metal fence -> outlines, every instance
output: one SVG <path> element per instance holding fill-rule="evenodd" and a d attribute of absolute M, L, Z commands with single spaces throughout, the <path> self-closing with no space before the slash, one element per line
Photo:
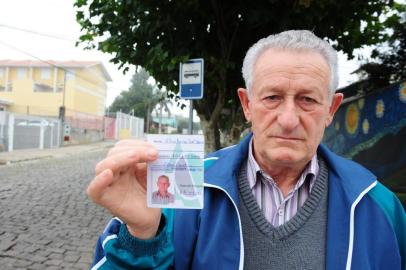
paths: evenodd
<path fill-rule="evenodd" d="M 115 134 L 115 138 L 118 139 L 141 138 L 144 136 L 144 119 L 135 117 L 131 115 L 120 112 L 116 112 Z"/>
<path fill-rule="evenodd" d="M 3 111 L 0 111 L 0 151 L 3 151 L 7 149 L 8 141 L 8 135 L 7 137 L 8 131 L 8 116 L 7 112 Z"/>
<path fill-rule="evenodd" d="M 58 118 L 41 117 L 26 115 L 22 115 L 0 111 L 0 150 L 12 151 L 18 149 L 25 149 L 36 148 L 41 149 L 59 147 L 60 143 L 60 134 L 61 130 L 60 126 L 60 122 Z"/>
<path fill-rule="evenodd" d="M 61 139 L 64 138 L 60 120 L 56 118 L 36 116 L 12 113 L 4 111 L 0 111 L 0 151 L 11 151 L 19 149 L 41 149 L 58 147 L 62 145 Z M 70 125 L 70 142 L 74 144 L 77 143 L 86 143 L 108 139 L 119 139 L 142 138 L 144 135 L 144 120 L 125 113 L 117 112 L 114 117 L 102 117 L 76 113 L 66 117 L 66 124 Z"/>

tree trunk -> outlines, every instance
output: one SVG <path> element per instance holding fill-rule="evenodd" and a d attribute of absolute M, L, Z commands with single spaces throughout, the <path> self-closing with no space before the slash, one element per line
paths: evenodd
<path fill-rule="evenodd" d="M 162 104 L 161 104 L 159 116 L 159 124 L 158 133 L 161 134 L 162 132 Z"/>
<path fill-rule="evenodd" d="M 225 147 L 237 144 L 240 140 L 242 136 L 243 131 L 247 130 L 248 126 L 245 119 L 241 105 L 237 104 L 231 108 L 231 113 L 229 116 L 230 125 L 227 125 L 228 128 L 221 128 L 220 126 L 223 141 L 221 141 L 222 147 Z"/>
<path fill-rule="evenodd" d="M 217 124 L 217 122 L 213 122 L 207 121 L 204 117 L 200 117 L 200 122 L 203 130 L 205 143 L 205 153 L 207 154 L 214 151 L 218 150 L 220 147 L 220 141 L 219 130 Z"/>
<path fill-rule="evenodd" d="M 147 108 L 146 123 L 146 133 L 149 133 L 150 125 L 150 114 L 151 116 L 150 109 L 150 104 L 149 102 Z"/>
<path fill-rule="evenodd" d="M 221 147 L 226 147 L 237 144 L 240 142 L 241 136 L 246 128 L 244 125 L 235 125 L 233 124 L 230 130 L 222 130 L 221 133 L 223 139 L 221 143 L 222 143 Z"/>

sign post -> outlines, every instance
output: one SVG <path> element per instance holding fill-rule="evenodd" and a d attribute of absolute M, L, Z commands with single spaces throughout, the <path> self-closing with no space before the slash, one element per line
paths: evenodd
<path fill-rule="evenodd" d="M 180 63 L 179 86 L 180 97 L 184 99 L 189 99 L 190 103 L 189 118 L 189 134 L 193 134 L 193 99 L 202 99 L 203 95 L 203 89 L 204 67 L 204 60 L 201 58 L 197 59 L 190 59 L 184 63 Z"/>

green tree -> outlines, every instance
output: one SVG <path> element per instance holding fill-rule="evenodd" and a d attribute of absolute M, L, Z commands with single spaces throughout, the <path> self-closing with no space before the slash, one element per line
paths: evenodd
<path fill-rule="evenodd" d="M 181 116 L 177 116 L 176 118 L 177 122 L 177 132 L 178 134 L 182 134 L 184 130 L 188 130 L 189 126 L 189 119 L 185 117 Z M 200 123 L 198 122 L 193 122 L 193 131 L 194 133 L 199 131 L 200 129 L 201 131 Z"/>
<path fill-rule="evenodd" d="M 375 48 L 372 52 L 372 61 L 364 64 L 360 67 L 360 71 L 366 72 L 365 80 L 369 83 L 370 90 L 377 90 L 378 88 L 386 86 L 391 83 L 406 81 L 406 4 L 395 3 L 394 9 L 391 10 L 392 15 L 386 19 L 385 24 L 391 33 L 387 41 Z"/>
<path fill-rule="evenodd" d="M 158 103 L 156 108 L 157 112 L 157 115 L 159 115 L 159 123 L 158 132 L 159 134 L 162 133 L 162 117 L 163 111 L 167 112 L 168 117 L 171 117 L 170 106 L 174 104 L 173 103 L 171 100 L 167 99 L 164 98 L 165 93 L 162 93 L 162 95 Z"/>
<path fill-rule="evenodd" d="M 355 82 L 341 89 L 340 90 L 344 93 L 346 98 L 359 95 L 364 95 L 381 89 L 391 84 L 406 81 L 406 5 L 395 2 L 394 6 L 386 12 L 386 19 L 384 23 L 387 32 L 390 33 L 388 38 L 385 42 L 376 45 L 369 57 L 365 60 L 363 55 L 359 55 L 359 59 L 362 63 L 358 69 L 354 71 L 358 76 L 358 80 Z"/>
<path fill-rule="evenodd" d="M 120 64 L 125 72 L 129 63 L 145 67 L 160 85 L 165 85 L 167 89 L 177 93 L 178 64 L 188 59 L 202 57 L 205 61 L 204 99 L 194 102 L 194 106 L 200 118 L 206 141 L 206 152 L 220 148 L 220 130 L 229 137 L 230 142 L 237 141 L 245 125 L 243 116 L 236 93 L 238 87 L 244 86 L 240 72 L 244 55 L 247 49 L 260 38 L 288 29 L 311 29 L 318 35 L 334 41 L 335 47 L 351 55 L 353 49 L 383 41 L 388 37 L 382 33 L 382 24 L 379 20 L 379 16 L 385 9 L 393 4 L 393 0 L 344 0 L 340 1 L 326 0 L 255 0 L 249 1 L 215 0 L 206 1 L 190 0 L 152 0 L 148 1 L 132 0 L 127 1 L 101 0 L 76 0 L 75 5 L 77 9 L 76 17 L 84 33 L 80 38 L 80 42 L 87 44 L 87 48 L 95 48 L 114 55 L 111 61 Z M 361 28 L 361 21 L 365 22 L 367 26 Z"/>
<path fill-rule="evenodd" d="M 147 82 L 149 78 L 149 74 L 144 68 L 139 68 L 133 76 L 131 82 L 132 84 L 128 91 L 123 91 L 113 102 L 108 111 L 114 112 L 121 111 L 129 114 L 134 113 L 135 116 L 145 119 L 145 130 L 148 132 L 151 117 L 151 113 L 158 103 L 162 102 L 165 97 L 162 92 L 155 86 L 151 85 Z"/>

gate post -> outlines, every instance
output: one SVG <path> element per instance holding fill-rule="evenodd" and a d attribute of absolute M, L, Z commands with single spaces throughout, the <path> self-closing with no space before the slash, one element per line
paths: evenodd
<path fill-rule="evenodd" d="M 15 121 L 14 114 L 9 113 L 8 126 L 8 150 L 9 152 L 13 151 L 14 133 L 14 127 Z"/>
<path fill-rule="evenodd" d="M 45 129 L 45 124 L 43 120 L 41 120 L 40 131 L 39 143 L 39 147 L 40 149 L 44 149 L 44 143 L 45 135 L 44 137 Z"/>

